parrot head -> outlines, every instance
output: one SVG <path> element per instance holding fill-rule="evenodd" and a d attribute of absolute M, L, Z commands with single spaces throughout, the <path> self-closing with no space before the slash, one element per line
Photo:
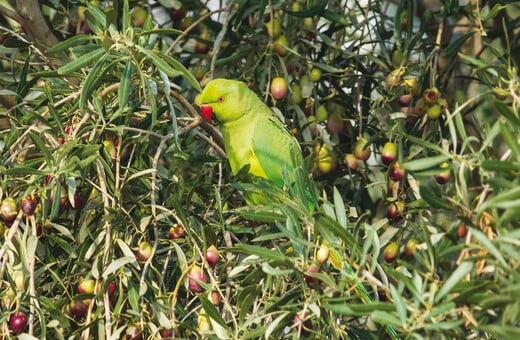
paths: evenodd
<path fill-rule="evenodd" d="M 249 96 L 254 94 L 250 93 L 249 88 L 243 83 L 238 81 L 223 79 L 214 79 L 205 86 L 200 98 L 200 104 L 201 114 L 205 120 L 209 122 L 214 114 L 217 122 L 224 123 L 233 121 L 243 116 L 249 109 Z"/>

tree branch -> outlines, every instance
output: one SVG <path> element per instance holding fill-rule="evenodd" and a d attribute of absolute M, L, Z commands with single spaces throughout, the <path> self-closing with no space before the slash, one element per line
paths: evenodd
<path fill-rule="evenodd" d="M 66 62 L 65 54 L 49 54 L 45 51 L 59 43 L 59 39 L 55 36 L 45 20 L 40 8 L 39 2 L 36 0 L 16 0 L 17 11 L 14 12 L 4 7 L 0 7 L 0 12 L 6 16 L 19 22 L 24 28 L 27 33 L 32 39 L 36 47 L 42 51 L 48 60 L 49 65 L 53 68 L 58 68 Z"/>

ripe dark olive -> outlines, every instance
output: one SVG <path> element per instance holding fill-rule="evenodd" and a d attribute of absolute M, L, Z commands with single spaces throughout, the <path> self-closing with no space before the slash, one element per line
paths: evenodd
<path fill-rule="evenodd" d="M 117 288 L 114 282 L 110 282 L 108 285 L 108 293 L 110 297 L 113 297 L 117 289 Z"/>
<path fill-rule="evenodd" d="M 413 256 L 413 255 L 415 252 L 419 243 L 419 241 L 418 240 L 414 238 L 411 238 L 406 242 L 404 252 L 407 256 Z"/>
<path fill-rule="evenodd" d="M 404 204 L 402 201 L 398 201 L 390 204 L 387 209 L 387 217 L 390 221 L 395 222 L 401 219 L 403 211 L 404 211 Z"/>
<path fill-rule="evenodd" d="M 37 199 L 35 194 L 30 194 L 21 200 L 21 208 L 23 213 L 27 216 L 29 216 L 33 215 L 36 209 L 37 205 Z"/>
<path fill-rule="evenodd" d="M 172 226 L 169 231 L 169 239 L 175 239 L 184 238 L 185 236 L 185 230 L 183 226 L 179 224 L 176 224 Z"/>
<path fill-rule="evenodd" d="M 392 163 L 395 159 L 397 155 L 397 147 L 396 143 L 392 142 L 387 142 L 383 147 L 381 153 L 381 157 L 383 164 L 388 165 Z"/>
<path fill-rule="evenodd" d="M 67 306 L 68 310 L 68 313 L 73 317 L 77 319 L 81 319 L 85 317 L 87 313 L 88 309 L 88 304 L 84 302 L 90 300 L 74 300 Z"/>
<path fill-rule="evenodd" d="M 411 102 L 413 98 L 413 95 L 410 93 L 402 95 L 401 95 L 398 100 L 399 105 L 403 106 L 408 107 L 408 106 Z"/>
<path fill-rule="evenodd" d="M 144 241 L 139 244 L 138 248 L 134 253 L 135 256 L 137 260 L 141 262 L 145 262 L 151 257 L 152 253 L 152 246 L 149 242 L 145 241 Z"/>
<path fill-rule="evenodd" d="M 390 167 L 389 172 L 389 178 L 394 181 L 401 181 L 405 174 L 405 170 L 401 168 L 399 163 L 397 162 L 396 162 Z"/>
<path fill-rule="evenodd" d="M 64 209 L 67 205 L 69 201 L 68 198 L 67 193 L 65 188 L 61 187 L 60 189 L 59 208 L 60 211 Z M 50 202 L 51 207 L 52 206 L 54 201 L 57 189 L 53 189 L 49 198 Z"/>
<path fill-rule="evenodd" d="M 9 326 L 13 333 L 17 335 L 22 333 L 24 330 L 27 324 L 27 318 L 24 312 L 14 312 L 16 313 L 12 314 L 9 322 Z"/>
<path fill-rule="evenodd" d="M 204 282 L 205 283 L 207 282 L 207 278 L 204 273 L 201 267 L 194 265 L 191 269 L 189 275 L 189 287 L 192 292 L 202 292 L 205 290 L 198 281 Z"/>
<path fill-rule="evenodd" d="M 186 8 L 183 6 L 182 6 L 178 8 L 171 8 L 170 13 L 170 18 L 174 21 L 179 21 L 183 20 L 186 16 L 187 12 Z"/>
<path fill-rule="evenodd" d="M 142 340 L 143 338 L 143 336 L 140 329 L 137 325 L 130 325 L 126 330 L 124 339 L 127 340 Z"/>
<path fill-rule="evenodd" d="M 211 294 L 211 299 L 212 303 L 216 306 L 219 305 L 222 299 L 222 298 L 221 294 L 217 291 L 213 291 Z"/>
<path fill-rule="evenodd" d="M 320 269 L 319 265 L 315 263 L 314 263 L 310 265 L 306 271 L 305 276 L 304 274 L 304 279 L 307 284 L 312 286 L 320 281 L 319 279 L 308 274 L 311 274 L 318 273 Z"/>
<path fill-rule="evenodd" d="M 313 329 L 312 328 L 312 323 L 310 319 L 305 320 L 304 315 L 301 314 L 303 313 L 297 313 L 294 318 L 293 320 L 293 324 L 294 324 L 296 330 L 300 336 L 304 336 L 309 334 L 309 330 Z"/>
<path fill-rule="evenodd" d="M 77 210 L 83 207 L 84 201 L 83 197 L 82 197 L 80 192 L 77 189 L 74 194 L 74 204 L 72 208 L 76 210 Z"/>
<path fill-rule="evenodd" d="M 464 224 L 461 223 L 458 227 L 457 230 L 457 234 L 460 239 L 465 238 L 467 234 L 467 229 Z"/>
<path fill-rule="evenodd" d="M 217 248 L 213 245 L 212 245 L 207 249 L 206 254 L 206 260 L 208 264 L 212 267 L 216 266 L 217 262 L 218 264 L 219 256 L 219 252 Z"/>
<path fill-rule="evenodd" d="M 163 329 L 160 334 L 161 334 L 162 339 L 163 338 L 172 338 L 174 333 L 173 330 L 174 329 Z"/>
<path fill-rule="evenodd" d="M 2 202 L 0 206 L 0 217 L 2 221 L 9 225 L 16 219 L 18 211 L 17 205 L 14 199 L 9 197 L 6 197 Z"/>
<path fill-rule="evenodd" d="M 389 263 L 394 261 L 397 257 L 399 250 L 399 246 L 397 242 L 390 242 L 384 249 L 383 256 L 385 260 L 385 261 Z"/>
<path fill-rule="evenodd" d="M 449 164 L 446 162 L 442 163 L 440 166 L 441 170 L 442 169 L 435 177 L 436 182 L 439 184 L 445 184 L 449 181 L 451 173 L 450 174 Z"/>

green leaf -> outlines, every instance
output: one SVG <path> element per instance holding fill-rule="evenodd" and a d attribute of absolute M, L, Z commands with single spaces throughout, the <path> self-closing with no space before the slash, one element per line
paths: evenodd
<path fill-rule="evenodd" d="M 401 326 L 405 325 L 407 318 L 407 313 L 406 304 L 401 294 L 394 285 L 390 285 L 392 300 L 396 308 L 398 316 L 399 316 L 401 322 Z"/>
<path fill-rule="evenodd" d="M 183 251 L 181 247 L 175 242 L 173 242 L 173 245 L 176 251 L 177 257 L 178 263 L 179 261 L 179 267 L 182 269 L 180 270 L 185 270 L 188 266 L 186 256 Z"/>
<path fill-rule="evenodd" d="M 215 307 L 212 302 L 209 301 L 203 294 L 199 294 L 199 300 L 204 310 L 207 314 L 208 317 L 214 320 L 221 326 L 227 329 L 227 326 L 225 321 L 222 317 L 219 312 Z"/>
<path fill-rule="evenodd" d="M 199 83 L 190 71 L 180 62 L 176 59 L 171 56 L 167 55 L 162 55 L 163 58 L 178 71 L 179 71 L 183 78 L 188 81 L 188 82 L 193 88 L 199 92 L 202 92 L 202 90 Z"/>
<path fill-rule="evenodd" d="M 325 237 L 329 236 L 329 232 L 340 238 L 346 245 L 349 250 L 354 254 L 359 255 L 361 254 L 360 249 L 353 235 L 349 233 L 345 227 L 340 225 L 334 220 L 328 216 L 322 214 L 318 214 L 315 221 L 315 228 Z"/>
<path fill-rule="evenodd" d="M 87 105 L 88 100 L 90 99 L 91 95 L 95 90 L 99 89 L 99 85 L 103 79 L 103 75 L 106 71 L 110 69 L 110 65 L 108 66 L 102 71 L 102 68 L 105 64 L 110 54 L 103 54 L 90 71 L 87 76 L 83 84 L 79 104 L 80 110 L 85 110 Z M 112 64 L 116 63 L 114 61 Z"/>
<path fill-rule="evenodd" d="M 333 195 L 335 214 L 337 222 L 342 226 L 346 228 L 347 226 L 347 218 L 346 214 L 345 205 L 342 198 L 340 193 L 336 186 L 334 188 Z"/>
<path fill-rule="evenodd" d="M 238 212 L 244 219 L 254 221 L 269 223 L 273 223 L 277 221 L 285 221 L 287 217 L 277 212 L 274 212 L 272 208 L 267 208 L 261 207 L 263 208 L 255 209 L 250 208 L 242 209 L 238 210 Z"/>
<path fill-rule="evenodd" d="M 135 284 L 131 278 L 128 279 L 127 288 L 127 294 L 128 300 L 133 311 L 137 313 L 141 310 L 140 301 L 139 303 L 140 297 L 140 295 L 138 290 Z"/>
<path fill-rule="evenodd" d="M 125 67 L 121 76 L 120 85 L 118 91 L 119 103 L 119 107 L 122 112 L 127 105 L 131 89 L 131 77 L 133 73 L 133 65 L 132 58 L 128 56 Z"/>
<path fill-rule="evenodd" d="M 72 60 L 72 61 L 58 69 L 58 75 L 68 75 L 100 59 L 106 52 L 102 47 L 98 47 L 86 54 L 85 54 L 78 58 Z"/>
<path fill-rule="evenodd" d="M 449 160 L 449 155 L 440 155 L 438 156 L 430 157 L 419 159 L 408 161 L 403 164 L 403 168 L 408 171 L 414 172 L 432 168 L 433 167 L 440 165 L 440 164 Z"/>
<path fill-rule="evenodd" d="M 461 282 L 467 274 L 473 270 L 474 264 L 473 262 L 466 262 L 461 263 L 455 270 L 452 274 L 445 282 L 437 293 L 434 300 L 437 304 L 444 296 L 451 292 L 454 287 Z"/>
<path fill-rule="evenodd" d="M 485 249 L 499 261 L 502 266 L 506 268 L 510 266 L 508 264 L 505 260 L 498 249 L 494 246 L 492 241 L 488 239 L 488 236 L 479 230 L 475 229 L 472 229 L 471 232 L 475 239 L 479 241 L 482 247 Z M 520 208 L 520 200 L 518 200 L 518 205 Z"/>
<path fill-rule="evenodd" d="M 413 143 L 426 149 L 434 151 L 440 154 L 444 154 L 448 155 L 448 153 L 439 146 L 428 141 L 424 139 L 420 138 L 407 134 L 405 134 L 406 138 Z"/>
<path fill-rule="evenodd" d="M 88 25 L 95 34 L 98 35 L 102 34 L 107 25 L 106 19 L 106 15 L 104 11 L 96 6 L 92 2 L 88 2 L 87 5 L 88 9 L 85 13 Z"/>
<path fill-rule="evenodd" d="M 79 45 L 87 41 L 91 41 L 94 39 L 98 40 L 101 39 L 97 36 L 80 34 L 81 35 L 75 35 L 70 38 L 60 42 L 53 47 L 47 50 L 46 52 L 49 53 L 57 53 L 65 51 L 74 46 Z"/>
<path fill-rule="evenodd" d="M 453 321 L 441 322 L 437 322 L 429 323 L 425 325 L 425 329 L 432 330 L 438 330 L 436 331 L 445 330 L 451 330 L 456 328 L 462 325 L 465 321 L 465 320 L 461 318 L 461 319 Z"/>
<path fill-rule="evenodd" d="M 326 7 L 328 2 L 327 0 L 322 0 L 315 4 L 315 6 L 313 2 L 313 6 L 308 9 L 304 11 L 298 11 L 296 12 L 294 11 L 287 10 L 285 11 L 291 15 L 299 17 L 311 17 L 320 14 L 322 14 Z"/>
<path fill-rule="evenodd" d="M 506 104 L 502 101 L 495 98 L 493 102 L 493 107 L 497 109 L 503 116 L 507 118 L 512 125 L 513 126 L 520 126 L 520 120 L 517 114 L 515 114 L 511 106 L 510 106 Z"/>
<path fill-rule="evenodd" d="M 153 51 L 150 51 L 139 45 L 136 45 L 136 49 L 141 53 L 145 55 L 158 69 L 166 73 L 170 77 L 177 77 L 183 73 L 179 71 L 170 66 L 164 59 L 164 56 L 157 53 Z"/>
<path fill-rule="evenodd" d="M 127 256 L 116 259 L 109 264 L 104 271 L 102 275 L 103 279 L 107 279 L 111 274 L 123 267 L 127 264 L 137 260 L 136 259 L 135 256 Z"/>
<path fill-rule="evenodd" d="M 275 268 L 271 266 L 268 262 L 263 262 L 262 265 L 262 269 L 266 274 L 276 276 L 280 276 L 289 275 L 293 273 L 295 271 L 292 269 L 285 269 Z"/>
<path fill-rule="evenodd" d="M 493 7 L 490 10 L 488 6 L 484 6 L 480 12 L 480 14 L 479 12 L 480 18 L 478 18 L 482 21 L 486 21 L 495 18 L 498 14 L 501 11 L 506 8 L 506 6 L 499 3 L 495 3 Z"/>
<path fill-rule="evenodd" d="M 124 0 L 123 4 L 123 8 L 121 21 L 122 25 L 122 32 L 127 32 L 127 30 L 130 26 L 131 16 L 128 0 Z"/>
<path fill-rule="evenodd" d="M 178 29 L 172 28 L 166 28 L 162 27 L 164 28 L 157 28 L 145 31 L 140 33 L 140 36 L 153 35 L 151 34 L 166 35 L 179 35 L 184 33 L 184 32 Z"/>
<path fill-rule="evenodd" d="M 378 311 L 382 311 L 393 312 L 396 310 L 394 305 L 387 303 L 377 302 L 373 302 L 368 304 L 359 304 L 361 303 L 349 304 L 345 303 L 341 304 L 329 304 L 324 306 L 324 308 L 330 310 L 335 313 L 342 315 L 355 316 L 363 316 Z"/>
<path fill-rule="evenodd" d="M 230 251 L 235 251 L 241 253 L 252 255 L 255 255 L 262 259 L 272 260 L 279 261 L 285 261 L 289 259 L 286 256 L 277 251 L 275 251 L 259 246 L 244 244 L 238 244 L 231 248 L 230 247 Z"/>
<path fill-rule="evenodd" d="M 499 160 L 483 159 L 480 164 L 481 168 L 487 171 L 502 172 L 506 172 L 512 174 L 518 174 L 520 171 L 520 162 L 503 161 Z"/>
<path fill-rule="evenodd" d="M 372 313 L 371 313 L 370 317 L 374 320 L 373 321 L 383 325 L 391 326 L 400 327 L 402 326 L 401 321 L 396 317 L 394 313 L 390 313 L 386 311 L 377 310 Z"/>
<path fill-rule="evenodd" d="M 451 56 L 458 52 L 464 43 L 476 33 L 474 31 L 470 31 L 459 38 L 452 42 L 445 48 L 444 52 L 447 56 Z"/>
<path fill-rule="evenodd" d="M 520 205 L 520 187 L 514 187 L 513 189 L 507 190 L 500 193 L 485 201 L 481 206 L 479 210 L 479 214 L 483 213 L 486 210 L 490 208 L 507 208 L 511 209 L 516 207 Z"/>
<path fill-rule="evenodd" d="M 282 314 L 277 317 L 271 322 L 269 324 L 265 331 L 265 339 L 268 339 L 275 338 L 271 336 L 276 329 L 277 331 L 277 328 L 281 327 L 287 323 L 283 321 L 290 316 L 290 313 L 286 312 L 282 312 Z"/>
<path fill-rule="evenodd" d="M 510 127 L 508 127 L 503 123 L 501 124 L 500 125 L 500 129 L 501 135 L 504 140 L 511 150 L 516 160 L 520 160 L 520 145 L 517 138 L 518 138 L 518 134 L 513 134 Z"/>
<path fill-rule="evenodd" d="M 35 144 L 39 151 L 43 153 L 45 160 L 50 163 L 53 159 L 52 155 L 50 153 L 49 149 L 41 139 L 40 136 L 32 132 L 28 132 L 31 139 Z"/>
<path fill-rule="evenodd" d="M 242 289 L 238 294 L 237 299 L 237 303 L 239 314 L 239 318 L 241 324 L 244 320 L 244 319 L 248 314 L 250 310 L 257 298 L 262 292 L 260 285 L 249 285 L 251 286 L 246 286 L 242 288 Z"/>

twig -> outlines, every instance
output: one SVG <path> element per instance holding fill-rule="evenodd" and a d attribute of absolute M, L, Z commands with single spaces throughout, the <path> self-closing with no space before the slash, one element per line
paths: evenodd
<path fill-rule="evenodd" d="M 36 246 L 34 249 L 34 253 L 28 255 L 30 260 L 29 264 L 29 287 L 31 304 L 30 304 L 29 327 L 29 334 L 33 336 L 34 329 L 34 325 L 35 307 L 39 309 L 39 304 L 38 300 L 36 296 L 35 277 L 35 266 Z M 37 235 L 37 228 L 34 216 L 30 216 L 28 220 L 32 226 L 31 231 L 32 236 L 38 240 Z"/>
<path fill-rule="evenodd" d="M 230 13 L 231 9 L 234 4 L 231 0 L 228 5 L 224 10 L 225 14 L 221 31 L 218 34 L 215 40 L 212 56 L 209 75 L 209 79 L 213 78 L 215 72 L 216 62 L 218 56 L 221 49 L 223 39 L 226 33 L 229 24 L 230 18 Z"/>
<path fill-rule="evenodd" d="M 200 17 L 199 19 L 194 22 L 184 30 L 170 46 L 166 51 L 165 53 L 167 54 L 171 54 L 171 53 L 178 43 L 192 30 L 202 22 L 212 15 L 226 10 L 227 9 L 218 9 L 211 12 L 209 12 Z"/>
<path fill-rule="evenodd" d="M 3 258 L 5 253 L 6 253 L 8 244 L 12 241 L 12 239 L 18 230 L 19 225 L 23 215 L 23 212 L 20 210 L 15 221 L 14 222 L 11 226 L 0 251 L 0 258 Z M 0 279 L 3 278 L 3 274 L 5 270 L 5 263 L 2 263 L 2 267 L 0 270 Z"/>
<path fill-rule="evenodd" d="M 225 153 L 222 148 L 223 144 L 223 140 L 221 134 L 212 126 L 206 122 L 202 120 L 200 115 L 188 101 L 180 94 L 172 89 L 169 94 L 174 97 L 187 109 L 191 116 L 196 119 L 192 128 L 199 125 L 215 140 L 217 145 L 212 141 L 208 138 L 202 138 L 209 143 L 214 146 L 217 151 L 222 157 L 226 158 Z"/>

